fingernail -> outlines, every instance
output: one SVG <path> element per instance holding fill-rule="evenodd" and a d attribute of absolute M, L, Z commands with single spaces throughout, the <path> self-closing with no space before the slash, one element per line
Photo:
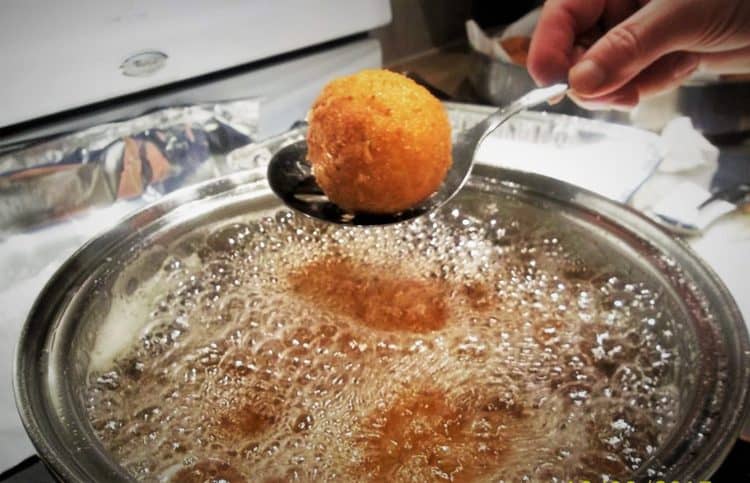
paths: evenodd
<path fill-rule="evenodd" d="M 595 98 L 589 99 L 583 98 L 574 92 L 569 92 L 568 95 L 576 104 L 585 109 L 595 111 L 613 110 L 627 112 L 631 110 L 637 105 L 638 101 L 637 94 L 635 97 L 630 93 L 624 93 L 616 96 L 601 98 Z"/>
<path fill-rule="evenodd" d="M 575 104 L 584 109 L 593 111 L 602 110 L 607 107 L 599 103 L 588 101 L 583 99 L 574 92 L 569 92 L 568 97 L 572 99 Z"/>
<path fill-rule="evenodd" d="M 548 105 L 553 106 L 559 104 L 565 98 L 565 94 L 562 94 L 562 95 L 552 98 L 551 99 L 547 101 Z"/>
<path fill-rule="evenodd" d="M 592 94 L 606 81 L 606 73 L 597 63 L 590 59 L 577 63 L 570 71 L 569 76 L 570 85 L 573 89 L 584 94 Z"/>

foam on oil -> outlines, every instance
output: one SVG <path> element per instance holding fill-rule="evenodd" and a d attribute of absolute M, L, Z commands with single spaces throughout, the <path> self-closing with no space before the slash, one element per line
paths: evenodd
<path fill-rule="evenodd" d="M 108 362 L 113 350 L 101 350 L 84 389 L 88 416 L 100 440 L 137 479 L 159 481 L 496 481 L 592 479 L 630 475 L 654 453 L 675 422 L 679 399 L 674 383 L 678 349 L 669 335 L 669 314 L 657 310 L 658 294 L 642 283 L 588 265 L 569 251 L 564 237 L 528 232 L 517 221 L 494 218 L 482 223 L 455 210 L 405 224 L 373 230 L 323 226 L 284 211 L 266 219 L 219 227 L 186 254 L 170 256 L 156 275 L 121 303 L 149 305 L 144 319 L 121 322 L 139 328 L 127 349 Z"/>

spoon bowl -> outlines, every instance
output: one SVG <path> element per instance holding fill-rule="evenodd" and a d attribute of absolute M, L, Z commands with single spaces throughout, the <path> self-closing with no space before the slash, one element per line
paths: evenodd
<path fill-rule="evenodd" d="M 468 180 L 474 161 L 475 152 L 485 137 L 506 121 L 523 110 L 531 108 L 565 94 L 568 88 L 566 84 L 556 84 L 551 86 L 532 90 L 516 101 L 499 109 L 472 128 L 460 134 L 453 144 L 452 153 L 452 164 L 439 190 L 422 202 L 407 210 L 397 213 L 381 214 L 346 211 L 330 201 L 316 182 L 311 165 L 307 159 L 307 143 L 303 140 L 285 147 L 276 154 L 269 163 L 267 175 L 269 184 L 274 193 L 289 207 L 306 215 L 336 224 L 359 225 L 365 226 L 394 224 L 421 216 L 438 208 L 453 198 Z"/>

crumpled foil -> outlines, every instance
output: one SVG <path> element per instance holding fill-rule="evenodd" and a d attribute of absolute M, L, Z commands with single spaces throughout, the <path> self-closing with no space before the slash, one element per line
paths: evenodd
<path fill-rule="evenodd" d="M 225 163 L 226 155 L 237 148 L 251 144 L 257 132 L 259 105 L 258 100 L 250 99 L 223 103 L 163 109 L 133 119 L 96 126 L 0 156 L 0 232 L 13 232 L 28 229 L 40 224 L 65 217 L 90 207 L 111 204 L 117 200 L 139 197 L 153 199 L 187 185 L 224 174 L 231 170 Z"/>

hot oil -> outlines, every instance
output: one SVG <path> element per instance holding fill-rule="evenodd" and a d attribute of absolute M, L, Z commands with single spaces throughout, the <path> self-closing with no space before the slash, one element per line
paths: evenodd
<path fill-rule="evenodd" d="M 144 480 L 203 481 L 464 481 L 601 479 L 631 474 L 654 453 L 675 422 L 679 397 L 674 384 L 677 348 L 669 336 L 669 314 L 658 311 L 658 295 L 645 284 L 587 264 L 567 249 L 565 239 L 543 231 L 526 230 L 517 220 L 493 218 L 482 224 L 456 210 L 406 224 L 369 230 L 322 226 L 284 211 L 264 220 L 220 227 L 188 250 L 176 249 L 144 292 L 136 289 L 128 302 L 135 304 L 152 299 L 156 287 L 163 287 L 145 324 L 148 328 L 108 368 L 91 374 L 86 391 L 87 411 L 96 434 L 135 477 Z"/>

